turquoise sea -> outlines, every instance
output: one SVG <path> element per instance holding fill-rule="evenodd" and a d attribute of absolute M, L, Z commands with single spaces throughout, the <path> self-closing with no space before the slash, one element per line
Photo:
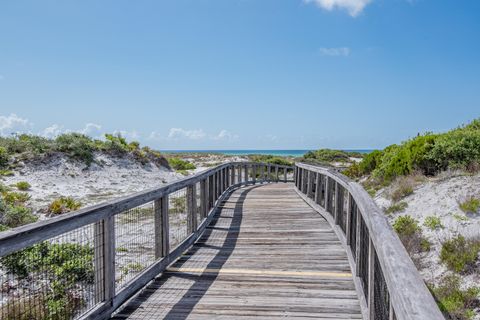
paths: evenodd
<path fill-rule="evenodd" d="M 306 153 L 312 150 L 255 150 L 250 150 L 164 150 L 161 152 L 168 153 L 205 153 L 212 154 L 212 153 L 228 155 L 234 155 L 238 156 L 255 154 L 260 155 L 288 156 L 289 157 L 302 157 Z M 369 153 L 374 150 L 368 149 L 351 149 L 343 151 L 364 153 Z"/>

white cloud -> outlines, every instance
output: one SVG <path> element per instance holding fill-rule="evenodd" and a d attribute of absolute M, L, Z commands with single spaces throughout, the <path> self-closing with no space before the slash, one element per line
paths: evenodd
<path fill-rule="evenodd" d="M 54 138 L 63 133 L 63 126 L 61 126 L 57 124 L 54 124 L 49 127 L 45 128 L 41 133 L 40 131 L 40 135 L 47 138 Z"/>
<path fill-rule="evenodd" d="M 320 48 L 319 50 L 320 54 L 324 55 L 325 56 L 341 56 L 345 57 L 350 55 L 350 48 L 346 47 L 338 47 L 336 48 Z"/>
<path fill-rule="evenodd" d="M 0 135 L 2 135 L 12 133 L 26 128 L 32 125 L 28 119 L 22 118 L 13 113 L 8 116 L 0 116 Z"/>
<path fill-rule="evenodd" d="M 78 132 L 87 135 L 92 135 L 99 134 L 102 127 L 100 125 L 93 123 L 87 123 L 83 129 Z"/>
<path fill-rule="evenodd" d="M 331 11 L 335 9 L 340 9 L 345 10 L 353 17 L 358 16 L 363 10 L 372 0 L 303 0 L 307 3 L 314 3 L 321 8 L 326 10 Z"/>
<path fill-rule="evenodd" d="M 228 131 L 224 129 L 217 134 L 218 135 L 212 136 L 213 141 L 214 140 L 234 140 L 239 138 L 239 136 Z"/>
<path fill-rule="evenodd" d="M 193 140 L 198 140 L 202 139 L 206 137 L 206 133 L 201 129 L 186 130 L 181 128 L 171 128 L 169 132 L 168 137 L 170 139 L 174 139 L 185 138 Z"/>
<path fill-rule="evenodd" d="M 140 138 L 140 134 L 135 130 L 131 131 L 121 130 L 116 130 L 112 133 L 115 135 L 116 135 L 120 134 L 122 137 L 127 138 L 127 140 L 137 139 Z"/>

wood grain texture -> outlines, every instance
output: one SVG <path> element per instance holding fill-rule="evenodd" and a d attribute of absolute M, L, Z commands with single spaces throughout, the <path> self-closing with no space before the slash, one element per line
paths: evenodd
<path fill-rule="evenodd" d="M 212 222 L 192 248 L 185 252 L 180 258 L 112 318 L 117 319 L 275 319 L 281 318 L 304 319 L 362 319 L 361 312 L 346 253 L 327 221 L 303 201 L 296 193 L 292 184 L 281 183 L 242 187 L 236 190 L 221 204 L 221 208 L 213 218 Z"/>

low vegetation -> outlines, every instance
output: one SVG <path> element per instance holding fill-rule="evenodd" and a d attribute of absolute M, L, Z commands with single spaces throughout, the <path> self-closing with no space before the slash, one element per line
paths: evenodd
<path fill-rule="evenodd" d="M 385 212 L 386 214 L 390 214 L 404 211 L 408 206 L 408 203 L 404 202 L 401 202 L 393 204 L 385 210 Z"/>
<path fill-rule="evenodd" d="M 431 288 L 432 293 L 436 298 L 441 311 L 450 319 L 457 320 L 471 320 L 475 315 L 474 309 L 480 307 L 480 303 L 479 299 L 480 293 L 480 287 L 474 286 L 466 288 L 462 288 L 460 278 L 456 275 L 450 274 L 443 277 L 439 283 Z"/>
<path fill-rule="evenodd" d="M 57 153 L 62 153 L 72 159 L 77 160 L 89 165 L 94 161 L 94 152 L 102 152 L 114 156 L 128 156 L 142 163 L 152 162 L 160 166 L 168 166 L 168 163 L 160 153 L 147 147 L 140 147 L 139 143 L 135 141 L 129 142 L 120 135 L 105 134 L 105 140 L 93 139 L 85 135 L 78 133 L 67 133 L 58 136 L 54 139 L 49 139 L 37 136 L 26 134 L 15 135 L 11 137 L 0 137 L 0 169 L 7 170 L 16 166 L 19 161 L 26 161 L 45 157 Z"/>
<path fill-rule="evenodd" d="M 56 199 L 49 205 L 47 209 L 47 213 L 50 215 L 58 215 L 77 210 L 81 207 L 81 203 L 73 198 L 71 197 L 61 197 L 57 199 Z"/>
<path fill-rule="evenodd" d="M 480 239 L 467 239 L 461 235 L 457 236 L 444 242 L 441 249 L 440 256 L 441 262 L 445 264 L 449 270 L 461 273 L 468 273 L 472 271 L 476 268 L 476 262 L 478 261 L 480 250 Z"/>
<path fill-rule="evenodd" d="M 396 219 L 393 225 L 394 230 L 396 231 L 401 241 L 414 262 L 417 266 L 421 262 L 418 258 L 418 254 L 425 252 L 430 250 L 430 243 L 424 236 L 417 220 L 408 215 L 404 215 L 406 216 L 401 216 Z"/>
<path fill-rule="evenodd" d="M 33 214 L 31 209 L 27 207 L 25 203 L 30 199 L 29 195 L 25 193 L 11 191 L 10 188 L 0 184 L 0 232 L 3 231 L 37 221 L 38 217 Z"/>
<path fill-rule="evenodd" d="M 18 182 L 14 185 L 16 186 L 18 190 L 25 191 L 29 190 L 31 187 L 31 186 L 28 182 L 24 181 L 19 181 L 21 182 Z"/>
<path fill-rule="evenodd" d="M 175 157 L 171 157 L 173 158 L 168 158 L 168 162 L 171 168 L 172 168 L 177 171 L 181 171 L 192 170 L 196 169 L 196 166 L 192 163 L 188 161 Z"/>
<path fill-rule="evenodd" d="M 363 154 L 356 152 L 349 152 L 340 150 L 324 149 L 320 149 L 315 151 L 310 151 L 305 154 L 302 160 L 308 162 L 320 163 L 321 164 L 336 162 L 347 163 L 352 163 L 351 158 L 362 158 Z"/>
<path fill-rule="evenodd" d="M 253 155 L 249 156 L 250 161 L 262 163 L 274 164 L 279 165 L 292 166 L 293 162 L 284 157 L 269 155 Z"/>
<path fill-rule="evenodd" d="M 467 213 L 478 213 L 480 210 L 480 199 L 476 197 L 472 196 L 467 197 L 463 202 L 462 200 L 459 204 L 460 209 L 464 212 Z"/>
<path fill-rule="evenodd" d="M 93 248 L 84 245 L 69 243 L 54 243 L 44 242 L 0 258 L 0 264 L 5 271 L 13 275 L 19 280 L 26 279 L 30 282 L 38 281 L 38 285 L 44 287 L 45 294 L 29 296 L 21 298 L 36 304 L 41 304 L 41 308 L 37 309 L 27 308 L 29 314 L 21 315 L 22 310 L 14 305 L 20 302 L 14 298 L 2 306 L 1 314 L 6 314 L 6 319 L 18 319 L 20 315 L 28 319 L 67 319 L 72 318 L 76 311 L 84 305 L 84 298 L 78 294 L 79 284 L 92 284 L 94 279 L 93 256 Z M 39 312 L 34 314 L 31 312 Z"/>
<path fill-rule="evenodd" d="M 394 144 L 381 151 L 375 151 L 365 156 L 359 164 L 355 164 L 345 172 L 348 176 L 357 177 L 369 175 L 378 179 L 383 183 L 391 183 L 395 178 L 408 175 L 418 171 L 425 175 L 432 175 L 447 169 L 461 169 L 473 171 L 479 168 L 480 158 L 480 119 L 477 119 L 468 124 L 448 132 L 439 134 L 427 133 L 417 136 L 398 145 Z"/>
<path fill-rule="evenodd" d="M 440 229 L 444 229 L 444 226 L 441 221 L 439 217 L 433 216 L 429 216 L 427 217 L 426 217 L 424 222 L 424 226 L 433 231 Z"/>

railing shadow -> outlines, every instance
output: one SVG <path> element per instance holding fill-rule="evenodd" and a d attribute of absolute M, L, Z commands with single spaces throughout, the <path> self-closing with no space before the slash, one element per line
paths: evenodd
<path fill-rule="evenodd" d="M 145 301 L 157 291 L 162 290 L 162 286 L 169 278 L 173 277 L 193 281 L 193 283 L 190 287 L 165 315 L 160 316 L 157 318 L 171 319 L 169 318 L 182 319 L 186 319 L 214 282 L 218 278 L 218 273 L 209 271 L 208 269 L 221 269 L 230 257 L 236 246 L 238 238 L 239 230 L 243 217 L 243 206 L 248 193 L 262 185 L 250 186 L 246 189 L 241 191 L 233 209 L 233 217 L 228 228 L 220 227 L 227 232 L 224 242 L 221 246 L 215 246 L 204 243 L 215 233 L 212 231 L 220 229 L 207 228 L 201 237 L 198 241 L 203 243 L 195 245 L 186 252 L 178 262 L 174 263 L 173 267 L 180 268 L 188 262 L 199 250 L 207 248 L 217 250 L 215 256 L 211 259 L 203 270 L 207 270 L 198 274 L 185 272 L 171 273 L 167 273 L 156 279 L 148 286 L 143 291 L 138 298 L 142 301 Z M 121 316 L 114 319 L 122 319 L 126 318 L 137 310 L 141 305 L 141 303 L 129 303 L 121 312 Z M 224 218 L 224 207 L 220 207 L 215 213 L 210 226 L 215 227 L 220 218 Z M 230 200 L 231 195 L 225 200 L 226 201 Z"/>

